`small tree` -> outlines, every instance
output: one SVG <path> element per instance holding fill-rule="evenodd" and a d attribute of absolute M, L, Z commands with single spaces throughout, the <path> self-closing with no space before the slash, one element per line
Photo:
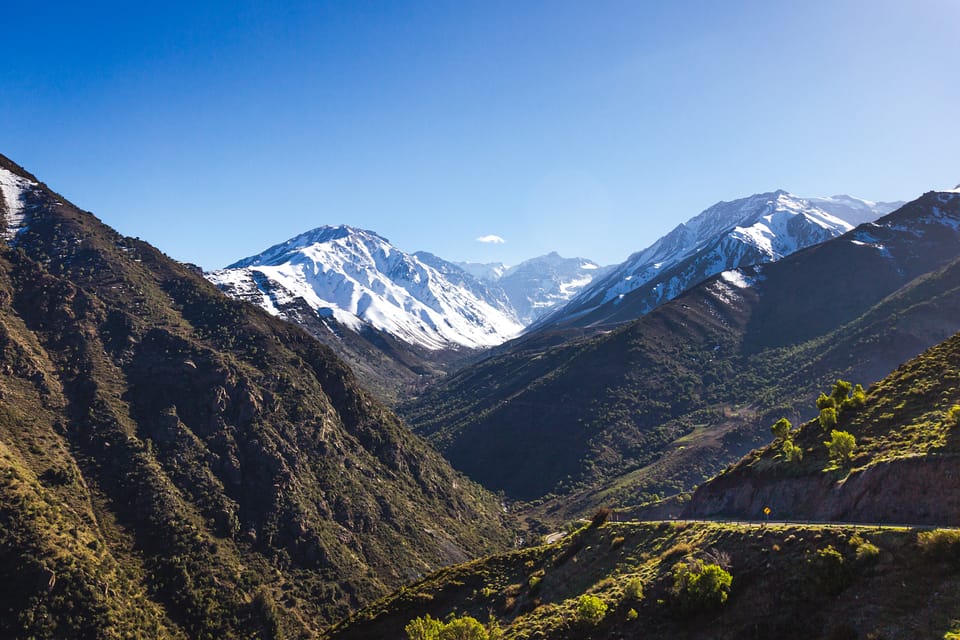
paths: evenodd
<path fill-rule="evenodd" d="M 791 422 L 785 418 L 780 418 L 777 422 L 772 425 L 771 430 L 777 440 L 784 441 L 790 437 L 792 428 Z"/>
<path fill-rule="evenodd" d="M 851 434 L 845 431 L 832 430 L 830 441 L 824 442 L 828 450 L 831 459 L 840 464 L 849 462 L 856 445 L 855 437 Z"/>
<path fill-rule="evenodd" d="M 837 380 L 832 389 L 831 397 L 834 401 L 836 409 L 842 407 L 844 402 L 848 399 L 852 389 L 852 383 L 842 380 Z"/>
<path fill-rule="evenodd" d="M 798 462 L 802 460 L 803 456 L 803 451 L 802 447 L 796 445 L 789 439 L 783 442 L 781 449 L 784 459 L 789 462 Z"/>
<path fill-rule="evenodd" d="M 838 419 L 837 412 L 835 408 L 827 406 L 821 409 L 818 420 L 820 425 L 825 431 L 831 429 L 837 425 Z"/>
<path fill-rule="evenodd" d="M 866 403 L 866 393 L 861 384 L 856 384 L 850 398 L 846 399 L 843 404 L 843 408 L 860 408 Z"/>
<path fill-rule="evenodd" d="M 643 583 L 640 577 L 637 576 L 630 579 L 627 583 L 624 590 L 624 597 L 631 600 L 636 601 L 642 600 L 644 596 L 643 589 Z"/>
<path fill-rule="evenodd" d="M 409 640 L 439 640 L 441 631 L 445 625 L 439 620 L 432 618 L 428 613 L 425 617 L 412 619 L 405 627 L 405 631 Z"/>
<path fill-rule="evenodd" d="M 600 598 L 594 595 L 589 594 L 585 594 L 580 596 L 577 602 L 577 614 L 579 619 L 589 624 L 594 625 L 598 624 L 605 616 L 609 606 Z"/>
<path fill-rule="evenodd" d="M 733 579 L 730 573 L 717 564 L 703 564 L 700 560 L 693 563 L 681 562 L 674 566 L 673 571 L 674 583 L 671 590 L 681 610 L 690 612 L 719 606 L 727 601 L 731 587 Z"/>
<path fill-rule="evenodd" d="M 827 396 L 825 393 L 821 393 L 816 402 L 816 405 L 818 409 L 822 410 L 826 408 L 835 408 L 836 404 L 835 400 L 831 396 Z"/>
<path fill-rule="evenodd" d="M 484 625 L 474 618 L 470 616 L 454 617 L 442 627 L 439 633 L 439 640 L 488 640 L 488 633 Z"/>

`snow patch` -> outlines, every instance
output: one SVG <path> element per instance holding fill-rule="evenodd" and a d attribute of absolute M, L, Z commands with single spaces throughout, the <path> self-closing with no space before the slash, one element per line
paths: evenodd
<path fill-rule="evenodd" d="M 27 179 L 19 176 L 6 169 L 0 167 L 0 196 L 3 200 L 5 217 L 5 227 L 2 235 L 9 244 L 25 226 L 26 220 L 23 198 L 24 193 L 37 184 Z"/>
<path fill-rule="evenodd" d="M 732 270 L 728 271 L 724 271 L 720 275 L 721 278 L 728 283 L 738 288 L 749 288 L 755 283 L 755 279 L 746 277 L 743 273 L 738 270 Z"/>

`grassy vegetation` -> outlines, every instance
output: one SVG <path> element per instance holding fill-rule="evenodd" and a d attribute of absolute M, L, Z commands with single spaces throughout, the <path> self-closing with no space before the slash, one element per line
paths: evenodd
<path fill-rule="evenodd" d="M 403 637 L 401 630 L 414 618 L 429 615 L 440 620 L 451 615 L 493 620 L 506 638 L 611 638 L 635 635 L 698 638 L 832 637 L 836 633 L 853 631 L 859 637 L 943 637 L 960 608 L 949 595 L 960 583 L 960 566 L 941 563 L 955 549 L 928 540 L 946 534 L 898 529 L 857 529 L 845 527 L 609 523 L 597 528 L 584 527 L 556 544 L 489 558 L 445 569 L 364 609 L 330 630 L 329 638 Z M 542 579 L 531 589 L 528 577 L 537 572 Z"/>

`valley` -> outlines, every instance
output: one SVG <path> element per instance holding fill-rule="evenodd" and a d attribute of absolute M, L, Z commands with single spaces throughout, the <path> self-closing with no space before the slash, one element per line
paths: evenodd
<path fill-rule="evenodd" d="M 9 637 L 255 637 L 404 638 L 409 625 L 481 625 L 483 637 L 610 638 L 629 636 L 637 625 L 658 636 L 733 637 L 949 634 L 954 611 L 943 597 L 960 578 L 947 559 L 957 543 L 960 508 L 944 481 L 957 473 L 952 407 L 959 402 L 960 198 L 952 191 L 930 192 L 886 215 L 859 200 L 866 223 L 840 225 L 821 241 L 760 259 L 739 251 L 732 263 L 621 322 L 592 326 L 544 321 L 618 269 L 551 254 L 511 270 L 400 252 L 372 231 L 324 226 L 205 277 L 140 240 L 122 236 L 64 199 L 16 164 L 0 156 L 7 247 L 0 251 L 0 519 L 0 574 L 6 578 L 0 597 L 13 613 L 0 626 Z M 867 385 L 861 406 L 841 411 L 835 428 L 850 431 L 858 444 L 841 464 L 824 448 L 815 397 L 841 377 Z M 751 197 L 730 224 L 783 213 L 786 194 Z M 769 428 L 781 416 L 799 425 L 789 436 L 791 462 Z M 840 617 L 841 595 L 882 614 Z M 707 569 L 719 583 L 705 595 L 689 590 Z M 925 597 L 931 608 L 893 605 Z M 803 605 L 770 594 L 803 594 Z"/>

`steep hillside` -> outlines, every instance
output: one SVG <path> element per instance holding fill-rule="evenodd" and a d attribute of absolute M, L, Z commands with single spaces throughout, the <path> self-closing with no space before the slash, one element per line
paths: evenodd
<path fill-rule="evenodd" d="M 960 585 L 956 531 L 917 531 L 904 529 L 687 523 L 609 523 L 603 526 L 578 530 L 557 543 L 493 557 L 442 570 L 419 583 L 395 593 L 337 625 L 328 636 L 333 640 L 364 639 L 405 640 L 404 628 L 417 618 L 471 617 L 498 631 L 458 637 L 519 639 L 594 640 L 623 638 L 758 639 L 953 638 L 960 609 L 954 596 Z"/>
<path fill-rule="evenodd" d="M 624 263 L 589 285 L 568 303 L 545 317 L 537 326 L 596 326 L 623 323 L 645 314 L 713 275 L 739 267 L 775 261 L 800 250 L 841 235 L 860 223 L 874 220 L 898 207 L 903 203 L 875 203 L 845 196 L 829 198 L 801 198 L 780 190 L 714 205 L 672 231 L 649 247 L 629 257 Z"/>
<path fill-rule="evenodd" d="M 555 493 L 564 496 L 546 507 L 561 518 L 580 513 L 606 502 L 628 505 L 689 489 L 767 439 L 770 417 L 785 412 L 795 423 L 812 414 L 811 403 L 819 389 L 840 375 L 867 383 L 960 329 L 960 269 L 955 263 L 960 247 L 960 199 L 955 194 L 932 192 L 876 222 L 768 265 L 722 273 L 629 325 L 593 337 L 560 343 L 534 334 L 486 360 L 462 370 L 403 409 L 412 425 L 442 449 L 455 466 L 486 485 L 525 501 Z"/>
<path fill-rule="evenodd" d="M 960 472 L 960 333 L 905 364 L 868 390 L 863 406 L 841 409 L 839 423 L 833 428 L 851 433 L 857 441 L 849 460 L 832 459 L 824 442 L 830 439 L 830 430 L 822 428 L 818 420 L 808 422 L 791 439 L 803 452 L 802 460 L 786 460 L 779 443 L 757 450 L 717 478 L 697 490 L 686 510 L 688 514 L 744 516 L 757 513 L 768 505 L 782 518 L 801 519 L 920 523 L 960 526 L 960 499 L 951 480 Z"/>
<path fill-rule="evenodd" d="M 65 637 L 311 637 L 331 620 L 434 568 L 512 543 L 493 497 L 455 472 L 361 389 L 345 366 L 305 332 L 247 304 L 228 299 L 192 269 L 170 260 L 145 242 L 121 236 L 61 198 L 9 160 L 0 156 L 1 207 L 8 238 L 0 250 L 0 531 L 1 637 Z"/>

